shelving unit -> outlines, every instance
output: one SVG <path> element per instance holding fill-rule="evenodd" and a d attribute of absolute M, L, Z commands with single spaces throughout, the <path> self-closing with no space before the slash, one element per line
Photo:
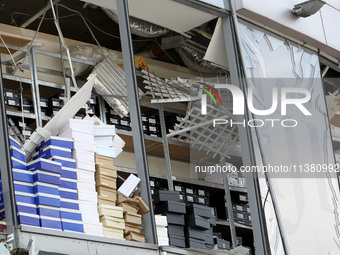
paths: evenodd
<path fill-rule="evenodd" d="M 169 254 L 191 254 L 172 247 L 160 248 L 152 244 L 143 244 L 127 242 L 78 234 L 70 234 L 62 233 L 58 231 L 39 229 L 33 227 L 23 226 L 18 230 L 19 245 L 23 247 L 29 243 L 33 238 L 35 243 L 42 242 L 38 246 L 41 251 L 47 251 L 50 244 L 56 245 L 59 253 L 65 252 L 65 246 L 72 247 L 71 250 L 76 250 L 83 246 L 89 246 L 88 254 L 98 248 L 105 251 L 116 249 L 122 252 L 138 253 L 143 254 L 147 249 L 149 254 L 157 254 L 161 251 L 165 251 Z M 35 55 L 38 54 L 54 58 L 67 60 L 67 57 L 59 54 L 39 49 L 29 49 L 11 45 L 7 45 L 8 48 L 22 52 L 27 53 L 31 63 L 30 69 L 31 73 L 31 78 L 21 77 L 17 75 L 3 74 L 3 79 L 20 83 L 30 84 L 32 91 L 32 96 L 35 110 L 35 114 L 23 113 L 11 110 L 6 110 L 7 116 L 22 118 L 23 117 L 32 120 L 36 120 L 36 127 L 43 126 L 43 121 L 49 121 L 51 117 L 40 117 L 40 96 L 41 88 L 50 88 L 62 91 L 65 91 L 65 85 L 48 81 L 44 81 L 38 78 L 38 72 L 49 73 L 54 75 L 59 73 L 54 70 L 46 68 L 38 67 Z M 149 143 L 149 150 L 155 152 L 158 147 L 162 152 L 165 160 L 168 164 L 174 159 L 189 161 L 190 157 L 190 144 L 173 139 L 144 135 L 145 140 Z M 174 181 L 207 188 L 215 189 L 220 192 L 229 191 L 246 193 L 248 189 L 207 182 L 199 180 L 185 178 L 171 174 L 171 169 L 167 169 L 167 175 L 150 172 L 150 177 L 162 179 L 167 181 L 169 185 Z M 187 109 L 186 104 L 163 104 L 161 109 L 159 105 L 151 103 L 149 97 L 143 97 L 140 102 L 140 106 L 146 108 L 156 110 L 164 123 L 164 112 L 180 114 L 184 115 Z M 231 216 L 230 221 L 224 220 L 217 220 L 217 225 L 221 227 L 227 227 L 228 231 L 233 227 L 246 231 L 253 231 L 251 226 L 235 222 Z M 117 134 L 121 135 L 126 142 L 128 148 L 131 148 L 133 141 L 133 132 L 117 129 Z M 119 172 L 131 174 L 137 174 L 137 170 L 126 168 L 122 166 L 117 168 Z M 75 62 L 94 66 L 98 63 L 76 58 L 71 59 Z M 102 120 L 105 121 L 104 103 L 101 99 L 99 107 Z M 231 156 L 241 158 L 241 153 L 231 153 Z M 169 150 L 164 154 L 166 142 Z M 77 91 L 74 87 L 70 87 L 71 92 Z M 183 157 L 178 154 L 185 152 Z M 205 155 L 205 151 L 201 151 L 202 155 Z M 227 204 L 231 205 L 230 199 Z M 24 65 L 23 68 L 30 68 Z M 4 47 L 4 45 L 0 43 L 0 46 Z M 180 153 L 176 153 L 179 149 Z"/>

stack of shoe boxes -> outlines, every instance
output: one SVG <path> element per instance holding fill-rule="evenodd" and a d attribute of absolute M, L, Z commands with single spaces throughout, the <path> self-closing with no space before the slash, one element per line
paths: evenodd
<path fill-rule="evenodd" d="M 145 242 L 145 236 L 141 233 L 142 215 L 148 212 L 149 209 L 139 195 L 139 189 L 130 197 L 126 197 L 121 194 L 118 194 L 117 205 L 122 208 L 124 214 L 125 226 L 124 235 L 126 240 L 129 240 L 141 242 Z"/>
<path fill-rule="evenodd" d="M 40 99 L 41 114 L 44 118 L 44 116 L 52 116 L 50 115 L 49 104 L 49 99 L 41 98 Z"/>
<path fill-rule="evenodd" d="M 180 192 L 180 200 L 189 203 L 195 203 L 204 205 L 209 206 L 210 204 L 210 194 L 208 190 L 203 188 L 198 188 L 195 186 L 187 184 L 178 183 L 174 183 L 174 190 Z"/>
<path fill-rule="evenodd" d="M 103 230 L 104 236 L 117 239 L 124 239 L 125 221 L 123 217 L 123 209 L 124 208 L 105 204 L 98 204 L 98 209 L 100 217 L 100 221 L 102 222 L 103 226 Z"/>
<path fill-rule="evenodd" d="M 156 228 L 158 241 L 158 245 L 161 246 L 168 246 L 169 244 L 168 232 L 167 225 L 167 217 L 162 215 L 155 215 Z"/>
<path fill-rule="evenodd" d="M 15 197 L 17 202 L 17 213 L 19 225 L 20 224 L 36 226 L 40 226 L 40 221 L 34 196 L 33 187 L 33 172 L 27 171 L 26 164 L 26 156 L 24 152 L 20 150 L 20 144 L 16 141 L 10 137 L 10 151 L 12 163 L 13 178 L 14 180 Z M 0 215 L 3 220 L 5 218 L 5 214 L 3 204 L 3 195 L 1 191 L 1 204 L 2 209 Z"/>
<path fill-rule="evenodd" d="M 81 214 L 79 210 L 78 198 L 77 193 L 77 173 L 75 167 L 75 162 L 72 158 L 73 139 L 64 138 L 60 137 L 52 136 L 49 140 L 42 142 L 40 146 L 40 153 L 43 158 L 50 158 L 53 160 L 62 164 L 60 178 L 59 193 L 61 197 L 60 216 L 63 230 L 70 231 L 83 232 L 83 226 Z M 70 199 L 71 202 L 67 202 L 65 203 L 64 199 Z"/>
<path fill-rule="evenodd" d="M 169 244 L 175 246 L 184 248 L 186 247 L 185 240 L 184 228 L 185 222 L 186 206 L 184 202 L 181 202 L 179 196 L 179 192 L 173 191 L 155 190 L 153 197 L 153 201 L 155 205 L 155 214 L 161 214 L 167 217 L 168 230 Z"/>
<path fill-rule="evenodd" d="M 216 221 L 215 217 L 213 213 L 213 208 L 201 205 L 191 203 L 187 205 L 186 226 L 186 241 L 187 247 L 196 248 L 201 248 L 212 249 L 214 245 L 213 232 L 213 227 L 216 226 Z"/>
<path fill-rule="evenodd" d="M 92 121 L 70 119 L 68 123 L 59 130 L 59 136 L 63 137 L 72 138 L 74 141 L 74 148 L 72 152 L 72 156 L 76 163 L 77 175 L 78 178 L 77 183 L 77 190 L 67 189 L 69 190 L 63 190 L 66 196 L 62 197 L 62 201 L 69 202 L 78 198 L 79 202 L 79 209 L 82 216 L 84 231 L 85 233 L 91 235 L 103 236 L 103 230 L 102 225 L 99 220 L 99 216 L 97 208 L 98 199 L 96 190 L 95 175 L 95 155 L 96 147 L 94 139 L 94 126 Z"/>
<path fill-rule="evenodd" d="M 40 226 L 46 228 L 51 228 L 55 229 L 62 230 L 62 227 L 60 215 L 60 196 L 59 191 L 60 181 L 61 167 L 61 163 L 55 162 L 43 158 L 39 158 L 32 161 L 27 164 L 27 169 L 33 172 L 33 187 L 32 187 L 35 198 L 35 203 L 36 203 L 40 220 Z"/>
<path fill-rule="evenodd" d="M 232 203 L 234 216 L 234 220 L 245 224 L 251 224 L 251 219 L 250 210 L 249 206 L 247 193 L 243 192 L 236 192 L 232 193 Z"/>
<path fill-rule="evenodd" d="M 32 100 L 27 98 L 23 98 L 22 107 L 23 112 L 28 113 L 34 113 L 33 106 L 33 102 Z"/>
<path fill-rule="evenodd" d="M 116 206 L 117 195 L 116 186 L 117 170 L 115 166 L 113 166 L 113 158 L 95 154 L 96 172 L 95 171 L 96 186 L 96 190 L 98 194 L 98 205 L 104 204 L 112 206 Z"/>
<path fill-rule="evenodd" d="M 16 90 L 4 88 L 4 96 L 6 108 L 9 109 L 19 111 L 21 111 L 20 107 L 21 107 L 20 99 L 20 95 L 18 90 Z"/>
<path fill-rule="evenodd" d="M 63 106 L 64 104 L 64 100 L 57 95 L 57 96 L 50 98 L 49 99 L 49 114 L 51 117 L 56 115 Z"/>
<path fill-rule="evenodd" d="M 98 209 L 100 217 L 100 220 L 103 225 L 103 230 L 104 236 L 119 239 L 124 239 L 125 222 L 123 216 L 123 208 L 115 206 L 117 197 L 116 184 L 117 172 L 116 167 L 113 166 L 113 158 L 96 154 L 95 158 L 96 166 L 96 171 L 95 175 L 96 179 L 96 188 L 98 195 Z M 112 143 L 112 137 L 111 139 L 111 145 Z"/>

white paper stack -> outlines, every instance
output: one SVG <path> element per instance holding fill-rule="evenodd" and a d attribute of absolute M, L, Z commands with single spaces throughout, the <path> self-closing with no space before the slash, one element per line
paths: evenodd
<path fill-rule="evenodd" d="M 74 149 L 72 152 L 72 157 L 76 160 L 77 174 L 77 183 L 78 191 L 79 209 L 82 215 L 85 233 L 91 235 L 103 236 L 103 229 L 102 224 L 99 220 L 99 216 L 97 208 L 98 197 L 95 186 L 95 159 L 96 145 L 94 137 L 94 126 L 92 121 L 70 119 L 70 122 L 63 126 L 60 130 L 59 136 L 73 138 L 74 142 Z"/>
<path fill-rule="evenodd" d="M 155 215 L 156 228 L 158 241 L 158 245 L 161 246 L 168 246 L 169 244 L 168 234 L 167 223 L 167 216 L 157 215 Z"/>

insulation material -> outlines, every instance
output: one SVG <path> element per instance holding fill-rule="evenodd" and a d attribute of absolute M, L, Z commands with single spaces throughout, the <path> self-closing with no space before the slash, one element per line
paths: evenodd
<path fill-rule="evenodd" d="M 209 13 L 178 3 L 174 1 L 162 0 L 150 0 L 138 1 L 128 0 L 129 14 L 133 17 L 153 23 L 158 25 L 172 30 L 179 33 L 183 33 L 188 31 L 205 23 L 217 17 Z M 117 10 L 116 0 L 84 0 L 87 2 L 109 9 L 113 10 Z"/>
<path fill-rule="evenodd" d="M 196 89 L 187 81 L 179 78 L 175 79 L 168 80 L 164 80 L 157 76 L 145 70 L 142 70 L 144 80 L 145 79 L 143 83 L 146 84 L 145 89 L 147 89 L 149 94 L 151 94 L 153 98 L 151 101 L 153 103 L 179 102 L 186 102 L 190 101 L 199 100 L 200 98 L 197 87 Z"/>
<path fill-rule="evenodd" d="M 182 59 L 186 66 L 190 68 L 191 69 L 199 71 L 203 73 L 207 73 L 224 74 L 228 72 L 224 69 L 220 68 L 216 65 L 212 64 L 213 63 L 209 61 L 204 59 L 204 52 L 193 47 L 187 44 L 183 44 L 175 50 L 177 51 L 177 52 Z M 218 51 L 220 51 L 220 48 L 218 48 Z"/>
<path fill-rule="evenodd" d="M 91 77 L 95 76 L 94 83 L 94 89 L 97 94 L 101 95 L 108 104 L 114 109 L 116 113 L 122 117 L 127 115 L 129 112 L 129 108 L 127 96 L 126 81 L 124 72 L 115 62 L 117 55 L 113 54 L 109 54 L 103 61 L 97 65 L 93 71 L 90 76 Z M 140 95 L 142 95 L 142 91 L 139 89 Z"/>
<path fill-rule="evenodd" d="M 143 37 L 152 38 L 162 36 L 168 33 L 170 31 L 169 30 L 165 28 L 136 18 L 130 17 L 130 25 L 131 33 Z M 102 8 L 105 13 L 113 20 L 117 23 L 118 23 L 118 15 L 117 11 L 108 9 Z"/>

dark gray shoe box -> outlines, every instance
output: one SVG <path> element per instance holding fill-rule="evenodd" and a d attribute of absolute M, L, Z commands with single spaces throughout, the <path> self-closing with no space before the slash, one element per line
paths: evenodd
<path fill-rule="evenodd" d="M 184 226 L 185 224 L 185 218 L 184 214 L 168 213 L 166 213 L 167 219 L 168 224 L 177 225 L 179 225 Z"/>
<path fill-rule="evenodd" d="M 180 236 L 180 238 L 172 236 L 169 236 L 169 243 L 170 245 L 182 248 L 186 248 L 185 239 L 186 238 L 181 238 Z"/>
<path fill-rule="evenodd" d="M 216 238 L 216 241 L 218 249 L 221 249 L 230 250 L 231 246 L 230 248 L 230 242 L 219 238 Z"/>
<path fill-rule="evenodd" d="M 165 214 L 169 212 L 172 213 L 186 214 L 186 206 L 184 202 L 170 201 L 165 201 L 167 202 L 162 202 L 157 204 L 155 210 L 155 214 Z"/>
<path fill-rule="evenodd" d="M 179 202 L 180 201 L 179 192 L 175 191 L 156 190 L 155 190 L 154 194 L 153 195 L 154 204 L 156 204 L 160 202 L 171 201 L 175 201 Z"/>
<path fill-rule="evenodd" d="M 210 225 L 209 221 L 207 219 L 197 215 L 191 214 L 186 216 L 186 224 L 190 227 L 198 228 L 202 229 L 209 230 L 211 226 Z"/>
<path fill-rule="evenodd" d="M 183 226 L 168 224 L 168 235 L 171 236 L 180 237 L 184 239 L 185 237 L 184 230 L 184 226 Z"/>
<path fill-rule="evenodd" d="M 187 246 L 187 248 L 198 248 L 205 249 L 205 243 L 200 240 L 192 238 L 187 238 L 186 242 Z"/>
<path fill-rule="evenodd" d="M 187 212 L 191 214 L 194 214 L 203 217 L 207 218 L 211 218 L 214 217 L 213 213 L 213 209 L 211 207 L 195 204 L 188 204 L 187 208 Z"/>

